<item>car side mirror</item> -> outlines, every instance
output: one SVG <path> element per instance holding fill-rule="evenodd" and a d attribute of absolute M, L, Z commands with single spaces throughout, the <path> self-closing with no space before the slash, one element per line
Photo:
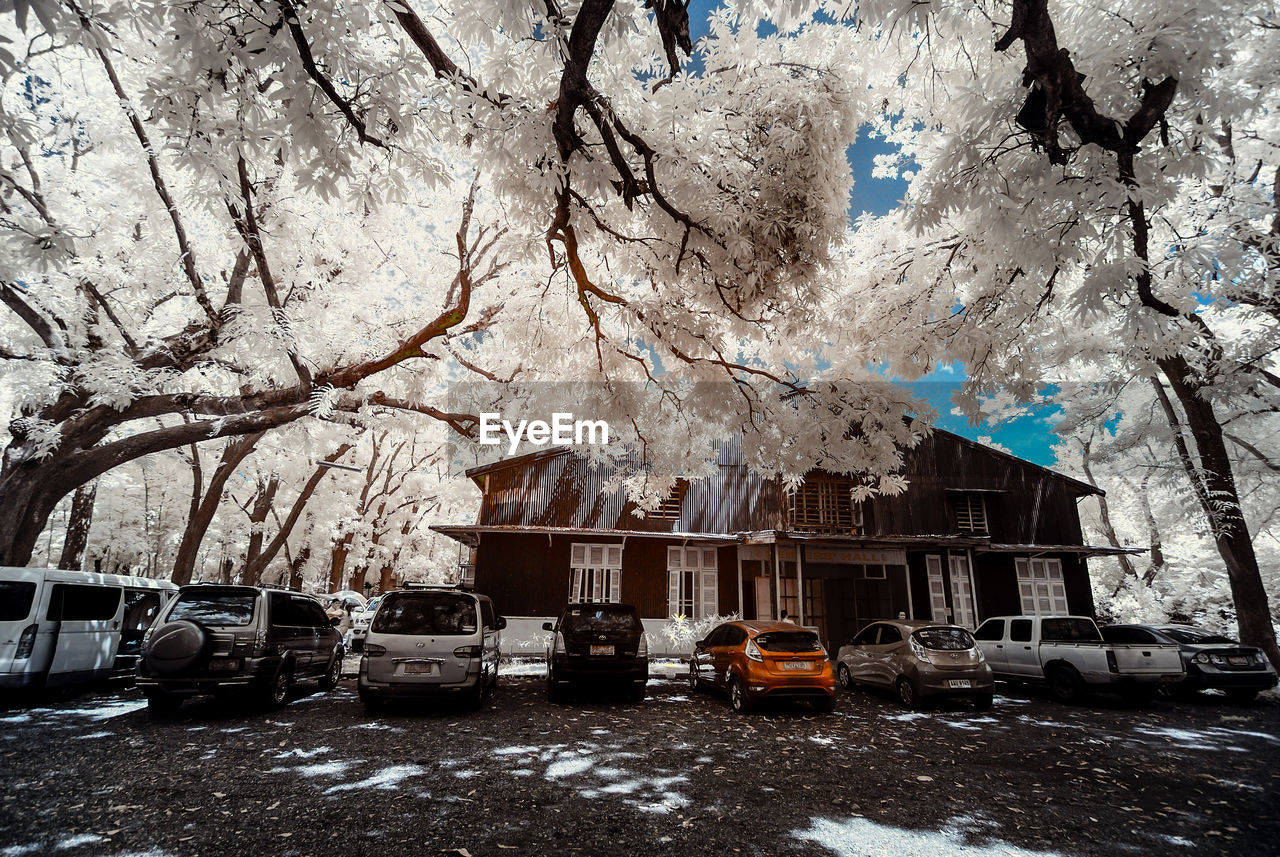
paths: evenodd
<path fill-rule="evenodd" d="M 554 627 L 553 623 L 549 622 L 544 622 L 542 627 L 544 631 L 554 631 Z"/>
<path fill-rule="evenodd" d="M 341 617 L 333 617 L 329 619 L 329 625 L 332 627 L 338 627 L 341 623 Z"/>
<path fill-rule="evenodd" d="M 495 628 L 500 631 L 505 629 L 507 626 L 507 620 L 501 616 L 497 616 L 495 624 Z"/>
<path fill-rule="evenodd" d="M 695 642 L 695 648 L 700 649 L 704 648 L 706 643 L 706 638 L 699 640 Z"/>

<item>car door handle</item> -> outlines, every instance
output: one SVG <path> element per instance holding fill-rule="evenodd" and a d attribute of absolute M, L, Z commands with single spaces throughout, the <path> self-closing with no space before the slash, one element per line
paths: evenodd
<path fill-rule="evenodd" d="M 1032 647 L 1030 646 L 1024 646 L 1024 650 L 1029 651 L 1030 651 Z"/>
<path fill-rule="evenodd" d="M 996 644 L 995 648 L 1001 649 L 1003 648 L 1003 644 Z"/>

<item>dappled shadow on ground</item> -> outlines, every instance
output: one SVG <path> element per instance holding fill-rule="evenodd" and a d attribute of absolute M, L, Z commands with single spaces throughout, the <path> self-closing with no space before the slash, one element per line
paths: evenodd
<path fill-rule="evenodd" d="M 194 701 L 175 720 L 151 720 L 138 694 L 73 700 L 0 717 L 0 754 L 13 772 L 0 785 L 0 840 L 10 845 L 4 857 L 52 853 L 73 857 L 145 852 L 176 855 L 250 851 L 304 855 L 422 855 L 463 848 L 476 857 L 490 854 L 625 855 L 959 855 L 963 857 L 1131 854 L 1272 854 L 1280 829 L 1272 796 L 1280 790 L 1280 706 L 1270 699 L 1249 706 L 1159 702 L 1143 709 L 1103 699 L 1065 708 L 1022 689 L 1000 695 L 989 713 L 951 703 L 922 712 L 906 711 L 886 696 L 858 691 L 843 695 L 833 716 L 782 704 L 752 716 L 735 715 L 721 696 L 692 692 L 679 680 L 654 680 L 642 704 L 596 695 L 550 705 L 538 677 L 505 678 L 494 700 L 477 713 L 429 703 L 368 715 L 347 678 L 333 694 L 309 693 L 270 713 Z"/>

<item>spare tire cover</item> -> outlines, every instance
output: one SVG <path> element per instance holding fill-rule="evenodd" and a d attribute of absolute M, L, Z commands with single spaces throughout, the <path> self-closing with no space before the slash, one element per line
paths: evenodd
<path fill-rule="evenodd" d="M 153 671 L 159 673 L 176 673 L 193 665 L 204 653 L 206 642 L 206 634 L 203 628 L 192 622 L 183 619 L 166 623 L 153 632 L 144 656 L 148 667 Z"/>

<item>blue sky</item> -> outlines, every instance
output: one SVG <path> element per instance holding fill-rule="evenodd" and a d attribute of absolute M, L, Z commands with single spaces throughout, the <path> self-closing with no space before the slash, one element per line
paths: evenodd
<path fill-rule="evenodd" d="M 971 426 L 965 417 L 954 415 L 950 397 L 964 377 L 962 367 L 944 367 L 911 386 L 914 393 L 928 400 L 938 413 L 938 427 L 972 439 L 987 436 L 1016 455 L 1042 465 L 1053 465 L 1054 457 L 1051 448 L 1056 439 L 1051 430 L 1056 421 L 1057 408 L 1043 408 L 1027 416 L 995 426 L 983 425 Z M 884 214 L 896 206 L 905 194 L 906 183 L 899 179 L 877 179 L 872 176 L 875 156 L 894 152 L 894 148 L 882 139 L 870 136 L 868 128 L 864 127 L 847 151 L 854 182 L 849 207 L 851 220 L 863 213 Z M 692 0 L 689 11 L 691 36 L 695 42 L 709 32 L 708 14 L 718 3 L 711 0 Z"/>

